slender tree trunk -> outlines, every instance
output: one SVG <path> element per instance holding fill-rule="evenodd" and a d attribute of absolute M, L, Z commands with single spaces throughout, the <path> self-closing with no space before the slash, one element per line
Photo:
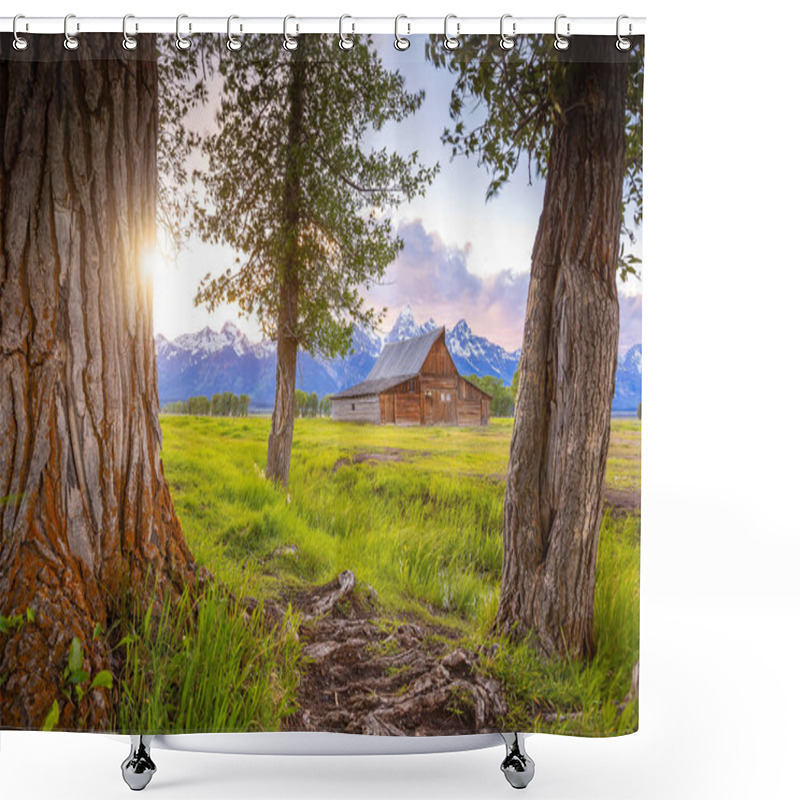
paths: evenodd
<path fill-rule="evenodd" d="M 273 412 L 268 447 L 266 474 L 268 478 L 285 486 L 288 485 L 295 410 L 295 390 L 298 343 L 291 332 L 296 328 L 298 300 L 296 288 L 285 286 L 282 295 L 278 329 L 275 406 Z"/>
<path fill-rule="evenodd" d="M 75 636 L 83 644 L 86 670 L 92 675 L 111 665 L 108 644 L 93 635 L 97 624 L 108 630 L 122 596 L 149 584 L 158 593 L 180 590 L 194 570 L 162 472 L 155 355 L 152 328 L 152 287 L 142 267 L 142 258 L 154 243 L 156 202 L 157 70 L 154 37 L 142 37 L 135 53 L 124 52 L 116 35 L 94 34 L 83 39 L 77 52 L 68 54 L 58 36 L 31 36 L 29 51 L 17 54 L 6 34 L 0 40 L 0 497 L 0 615 L 36 614 L 16 632 L 0 635 L 0 726 L 39 727 L 56 699 L 61 707 L 60 727 L 106 729 L 112 718 L 113 694 L 96 688 L 76 708 L 61 692 L 70 643 Z"/>
<path fill-rule="evenodd" d="M 297 249 L 299 241 L 302 165 L 301 160 L 301 144 L 304 109 L 305 71 L 302 59 L 291 63 L 292 79 L 289 90 L 290 111 L 287 150 L 288 161 L 284 200 L 283 263 L 281 273 L 281 286 L 277 333 L 276 393 L 268 445 L 266 476 L 277 483 L 288 486 L 294 423 L 296 372 L 298 345 L 298 320 L 300 287 L 297 272 Z"/>
<path fill-rule="evenodd" d="M 534 247 L 504 509 L 504 556 L 500 602 L 495 629 L 519 637 L 532 633 L 543 653 L 585 658 L 593 654 L 593 615 L 596 554 L 602 515 L 602 503 L 616 367 L 619 325 L 616 283 L 625 147 L 624 131 L 627 65 L 590 60 L 603 51 L 590 41 L 582 55 L 586 61 L 566 65 L 566 85 L 561 114 L 552 136 L 544 203 Z"/>

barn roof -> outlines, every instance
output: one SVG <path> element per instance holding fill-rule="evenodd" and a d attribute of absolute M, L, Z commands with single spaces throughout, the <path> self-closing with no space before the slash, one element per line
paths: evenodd
<path fill-rule="evenodd" d="M 439 327 L 425 334 L 402 341 L 387 344 L 383 349 L 378 359 L 364 381 L 333 395 L 332 398 L 346 398 L 378 394 L 394 386 L 419 374 L 433 344 L 444 332 L 444 327 Z"/>
<path fill-rule="evenodd" d="M 379 394 L 399 384 L 416 376 L 416 373 L 408 375 L 405 375 L 373 380 L 368 379 L 357 384 L 338 393 L 331 395 L 332 399 L 339 399 L 359 397 L 368 395 Z"/>
<path fill-rule="evenodd" d="M 420 372 L 433 344 L 444 332 L 444 326 L 422 335 L 398 342 L 387 344 L 384 348 L 365 381 L 381 379 L 416 375 Z"/>

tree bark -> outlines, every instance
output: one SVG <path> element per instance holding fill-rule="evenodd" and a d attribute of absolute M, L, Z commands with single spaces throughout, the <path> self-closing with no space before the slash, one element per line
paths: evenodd
<path fill-rule="evenodd" d="M 79 707 L 61 694 L 71 638 L 82 641 L 86 669 L 92 676 L 111 665 L 111 653 L 104 637 L 93 638 L 96 623 L 108 630 L 124 597 L 148 588 L 158 595 L 179 591 L 193 575 L 193 565 L 163 476 L 152 315 L 152 286 L 141 262 L 154 243 L 156 207 L 157 77 L 155 37 L 141 37 L 136 52 L 122 50 L 117 35 L 93 34 L 82 39 L 77 52 L 66 52 L 59 36 L 29 36 L 29 50 L 17 54 L 8 35 L 0 39 L 0 455 L 0 614 L 8 616 L 33 610 L 36 618 L 9 635 L 0 634 L 0 726 L 39 728 L 55 699 L 60 703 L 60 728 L 107 729 L 113 718 L 113 695 L 106 689 L 93 689 Z"/>
<path fill-rule="evenodd" d="M 276 393 L 269 438 L 266 471 L 267 478 L 283 485 L 288 486 L 294 423 L 296 373 L 298 344 L 299 283 L 297 261 L 297 249 L 299 245 L 302 166 L 301 160 L 304 110 L 305 71 L 302 59 L 291 63 L 292 78 L 289 89 L 289 123 L 287 149 L 287 170 L 284 197 L 282 244 L 283 248 L 277 336 Z"/>
<path fill-rule="evenodd" d="M 588 41 L 579 55 L 584 61 L 565 64 L 565 88 L 559 116 L 552 135 L 543 209 L 533 250 L 516 410 L 505 493 L 503 538 L 504 552 L 501 594 L 495 629 L 519 638 L 532 634 L 541 652 L 569 657 L 589 657 L 594 653 L 593 616 L 596 554 L 602 515 L 602 503 L 616 367 L 619 327 L 616 274 L 619 243 L 625 148 L 625 103 L 628 68 L 624 62 L 604 63 L 594 58 L 607 57 L 608 42 Z"/>
<path fill-rule="evenodd" d="M 292 331 L 296 329 L 298 302 L 297 289 L 291 286 L 284 286 L 281 296 L 277 341 L 276 392 L 268 444 L 266 477 L 284 486 L 288 486 L 295 412 L 295 392 L 298 345 Z"/>

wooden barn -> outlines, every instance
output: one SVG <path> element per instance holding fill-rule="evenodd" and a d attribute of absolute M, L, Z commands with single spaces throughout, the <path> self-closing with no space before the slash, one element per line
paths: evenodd
<path fill-rule="evenodd" d="M 334 420 L 389 424 L 426 425 L 435 424 L 458 425 L 488 425 L 491 396 L 459 375 L 445 342 L 445 329 L 443 327 L 414 338 L 386 345 L 366 379 L 362 382 L 332 396 L 332 415 Z"/>

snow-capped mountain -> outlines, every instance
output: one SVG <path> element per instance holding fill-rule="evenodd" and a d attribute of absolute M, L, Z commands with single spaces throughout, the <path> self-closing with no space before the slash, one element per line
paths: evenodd
<path fill-rule="evenodd" d="M 207 327 L 197 333 L 181 335 L 171 342 L 161 335 L 156 335 L 155 342 L 159 381 L 159 396 L 161 404 L 198 395 L 210 396 L 216 393 L 231 391 L 237 394 L 249 394 L 253 407 L 270 407 L 275 400 L 276 343 L 265 340 L 253 343 L 233 323 L 227 322 L 219 333 Z M 322 365 L 301 351 L 298 360 L 297 387 L 324 394 L 336 391 L 340 382 Z"/>
<path fill-rule="evenodd" d="M 371 330 L 365 329 L 357 325 L 353 329 L 351 347 L 354 353 L 363 353 L 376 359 L 380 354 L 383 347 L 384 341 L 383 337 Z"/>
<path fill-rule="evenodd" d="M 383 339 L 383 344 L 391 343 L 408 339 L 431 331 L 439 327 L 432 318 L 420 326 L 416 324 L 413 315 L 411 307 L 407 304 L 400 313 L 391 330 Z"/>
<path fill-rule="evenodd" d="M 155 338 L 159 380 L 159 396 L 162 403 L 228 391 L 250 395 L 252 407 L 270 408 L 274 402 L 276 359 L 276 344 L 270 341 L 251 342 L 232 322 L 226 322 L 219 333 L 208 327 L 195 333 L 181 335 L 172 341 L 159 334 Z M 439 327 L 433 318 L 419 326 L 415 321 L 411 308 L 406 305 L 385 337 L 358 327 L 354 328 L 350 355 L 334 359 L 313 358 L 301 350 L 298 359 L 297 388 L 323 396 L 340 390 L 364 380 L 386 344 L 411 338 Z M 519 350 L 511 352 L 473 332 L 463 318 L 451 329 L 446 331 L 446 344 L 461 375 L 496 376 L 509 386 L 521 356 Z M 635 410 L 641 399 L 641 345 L 636 345 L 620 360 L 613 409 L 618 410 Z"/>
<path fill-rule="evenodd" d="M 452 329 L 446 332 L 445 339 L 449 351 L 460 374 L 465 375 L 490 376 L 500 378 L 506 385 L 510 385 L 520 357 L 519 351 L 510 353 L 498 345 L 491 342 L 487 339 L 474 334 L 465 320 L 461 319 Z"/>
<path fill-rule="evenodd" d="M 635 411 L 642 398 L 642 344 L 635 344 L 618 360 L 616 380 L 616 386 L 612 409 L 618 411 Z"/>

